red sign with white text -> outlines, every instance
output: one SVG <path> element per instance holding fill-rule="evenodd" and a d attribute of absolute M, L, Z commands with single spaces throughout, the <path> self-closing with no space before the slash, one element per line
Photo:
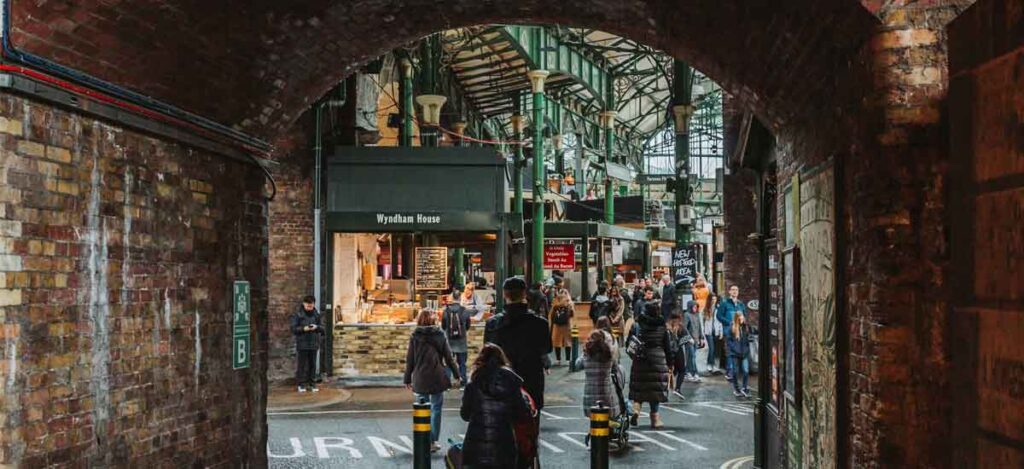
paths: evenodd
<path fill-rule="evenodd" d="M 561 270 L 573 271 L 576 267 L 575 262 L 575 250 L 573 244 L 549 244 L 544 246 L 544 269 Z"/>

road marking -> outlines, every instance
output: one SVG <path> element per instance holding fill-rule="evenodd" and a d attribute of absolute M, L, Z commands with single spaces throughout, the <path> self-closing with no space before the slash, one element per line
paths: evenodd
<path fill-rule="evenodd" d="M 411 455 L 413 454 L 412 445 L 404 446 L 385 439 L 373 436 L 368 436 L 366 437 L 373 447 L 378 455 L 383 458 L 390 458 L 397 454 L 394 450 L 397 450 Z"/>
<path fill-rule="evenodd" d="M 755 461 L 753 456 L 746 456 L 737 458 L 727 461 L 720 466 L 720 469 L 738 469 L 746 463 Z"/>
<path fill-rule="evenodd" d="M 672 433 L 671 429 L 666 431 L 659 431 L 647 432 L 650 433 L 655 433 L 660 435 L 666 438 L 683 443 L 697 450 L 704 451 L 708 451 L 708 448 L 698 444 L 689 441 L 671 434 Z"/>
<path fill-rule="evenodd" d="M 741 412 L 734 410 L 728 409 L 724 407 L 707 403 L 699 403 L 698 405 L 705 407 L 716 409 L 724 412 L 742 416 L 747 416 L 747 413 Z"/>
<path fill-rule="evenodd" d="M 267 446 L 267 454 L 269 458 L 292 458 L 305 457 L 306 453 L 303 451 L 302 446 L 300 439 L 296 437 L 293 437 L 289 439 L 292 449 L 292 454 L 288 455 L 276 455 L 271 452 L 270 448 L 269 439 Z"/>
<path fill-rule="evenodd" d="M 676 448 L 673 447 L 660 442 L 638 431 L 629 431 L 630 437 L 630 443 L 637 439 L 657 445 L 667 450 L 672 451 L 676 451 Z"/>
<path fill-rule="evenodd" d="M 314 445 L 316 449 L 318 458 L 322 459 L 326 459 L 330 458 L 328 448 L 344 449 L 348 451 L 350 457 L 357 459 L 362 459 L 362 453 L 357 449 L 350 446 L 355 442 L 351 439 L 342 437 L 314 437 Z M 333 443 L 328 443 L 328 441 L 336 441 Z"/>
<path fill-rule="evenodd" d="M 538 439 L 538 443 L 542 446 L 550 450 L 555 453 L 564 453 L 565 451 L 549 443 L 542 439 Z"/>
<path fill-rule="evenodd" d="M 667 406 L 668 405 L 663 405 L 660 407 L 670 411 L 690 416 L 696 417 L 700 417 L 702 415 L 695 413 L 686 411 Z"/>
<path fill-rule="evenodd" d="M 341 415 L 350 414 L 368 414 L 391 413 L 411 413 L 413 409 L 387 409 L 365 410 L 325 410 L 295 411 L 287 411 L 267 412 L 266 415 L 271 416 L 304 415 L 326 415 L 337 414 Z M 552 406 L 545 406 L 545 409 L 580 409 L 582 405 L 554 405 Z M 443 408 L 442 412 L 459 412 L 460 408 Z"/>
<path fill-rule="evenodd" d="M 559 432 L 558 436 L 584 449 L 588 449 L 585 444 L 571 437 L 571 435 L 577 435 L 585 437 L 588 434 L 581 432 Z"/>

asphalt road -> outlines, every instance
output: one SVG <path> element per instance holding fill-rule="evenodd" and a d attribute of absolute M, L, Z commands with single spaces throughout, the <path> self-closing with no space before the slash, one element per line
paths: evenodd
<path fill-rule="evenodd" d="M 310 411 L 270 412 L 268 416 L 270 434 L 268 451 L 271 468 L 407 468 L 412 466 L 411 394 L 400 388 L 353 389 L 353 398 L 346 403 Z M 646 412 L 642 414 L 640 425 L 632 429 L 630 449 L 611 459 L 611 467 L 676 468 L 712 468 L 735 469 L 751 467 L 753 450 L 753 401 L 734 398 L 722 377 L 713 377 L 700 384 L 685 384 L 685 401 L 672 396 L 661 412 L 666 427 L 652 431 Z M 582 373 L 569 374 L 565 367 L 555 369 L 549 379 L 546 396 L 547 406 L 542 413 L 540 453 L 543 467 L 552 469 L 589 467 L 589 453 L 583 442 L 589 426 L 579 403 L 583 381 Z M 465 427 L 458 414 L 460 392 L 452 391 L 446 395 L 441 441 L 461 440 Z M 434 467 L 444 467 L 443 456 L 439 453 L 434 455 Z"/>

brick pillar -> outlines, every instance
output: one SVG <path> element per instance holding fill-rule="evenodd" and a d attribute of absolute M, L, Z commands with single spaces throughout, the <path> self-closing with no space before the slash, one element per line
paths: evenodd
<path fill-rule="evenodd" d="M 949 288 L 943 272 L 948 263 L 946 228 L 945 189 L 947 158 L 942 106 L 947 90 L 946 41 L 944 27 L 969 1 L 938 1 L 902 6 L 905 2 L 864 2 L 882 20 L 878 31 L 863 52 L 873 73 L 868 111 L 879 119 L 865 128 L 866 149 L 849 160 L 845 177 L 846 246 L 839 246 L 847 263 L 846 307 L 849 315 L 849 384 L 851 432 L 849 467 L 942 467 L 948 465 L 949 449 L 957 443 L 949 441 L 948 366 L 944 339 Z"/>

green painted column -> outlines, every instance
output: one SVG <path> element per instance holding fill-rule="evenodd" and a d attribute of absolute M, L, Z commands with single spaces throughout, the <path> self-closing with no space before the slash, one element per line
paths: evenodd
<path fill-rule="evenodd" d="M 513 99 L 514 109 L 511 120 L 513 131 L 513 137 L 516 143 L 514 146 L 513 189 L 514 196 L 513 205 L 513 213 L 523 214 L 524 207 L 523 196 L 523 176 L 524 156 L 523 147 L 520 143 L 523 139 L 524 120 L 521 114 L 521 107 L 518 92 Z"/>
<path fill-rule="evenodd" d="M 458 285 L 465 286 L 466 282 L 464 264 L 465 248 L 456 248 L 454 251 L 454 257 L 453 262 L 455 270 L 455 283 Z"/>
<path fill-rule="evenodd" d="M 608 174 L 607 169 L 607 165 L 614 161 L 615 135 L 615 124 L 616 112 L 615 108 L 614 79 L 609 79 L 605 94 L 606 106 L 606 110 L 600 114 L 605 134 L 605 152 L 604 156 L 605 166 L 605 190 L 604 219 L 607 224 L 614 224 L 614 203 L 615 193 L 612 179 Z"/>
<path fill-rule="evenodd" d="M 689 183 L 690 165 L 689 130 L 689 122 L 695 110 L 692 101 L 693 69 L 684 62 L 676 60 L 674 64 L 673 93 L 673 105 L 672 110 L 675 121 L 675 185 L 674 190 L 677 221 L 675 241 L 677 247 L 681 247 L 691 242 L 692 217 L 692 195 Z"/>
<path fill-rule="evenodd" d="M 412 62 L 407 58 L 403 58 L 400 62 L 401 76 L 402 80 L 401 85 L 401 97 L 402 125 L 400 135 L 400 146 L 405 147 L 409 147 L 413 146 L 413 137 L 414 131 L 413 120 L 415 115 L 415 111 L 413 95 L 413 69 Z"/>
<path fill-rule="evenodd" d="M 531 81 L 533 96 L 533 196 L 533 225 L 531 275 L 531 282 L 541 281 L 544 277 L 543 259 L 545 214 L 544 207 L 545 179 L 544 156 L 544 137 L 543 132 L 544 126 L 546 98 L 544 92 L 544 83 L 550 72 L 544 70 L 533 70 L 527 73 Z"/>

